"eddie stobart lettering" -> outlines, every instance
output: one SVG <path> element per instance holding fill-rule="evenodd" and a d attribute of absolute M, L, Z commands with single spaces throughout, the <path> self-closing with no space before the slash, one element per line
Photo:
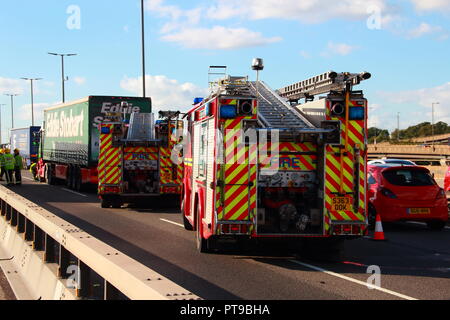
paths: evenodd
<path fill-rule="evenodd" d="M 130 102 L 126 108 L 122 107 L 120 103 L 115 104 L 106 102 L 102 104 L 101 113 L 104 114 L 111 112 L 114 113 L 125 113 L 130 114 L 136 112 L 140 112 L 140 107 L 134 106 L 133 106 Z M 103 121 L 104 117 L 102 116 L 98 116 L 94 118 L 93 123 L 92 125 L 97 128 L 99 124 Z"/>
<path fill-rule="evenodd" d="M 57 112 L 52 112 L 47 114 L 46 121 L 47 125 L 46 132 L 47 137 L 57 138 L 74 137 L 83 137 L 83 131 L 84 115 L 85 117 L 84 111 L 77 115 L 73 115 L 73 110 L 67 111 L 63 111 Z"/>

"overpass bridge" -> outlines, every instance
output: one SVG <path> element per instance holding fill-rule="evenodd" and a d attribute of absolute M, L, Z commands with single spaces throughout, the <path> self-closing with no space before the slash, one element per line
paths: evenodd
<path fill-rule="evenodd" d="M 368 146 L 369 159 L 384 158 L 382 157 L 391 158 L 396 158 L 412 160 L 450 160 L 450 146 L 446 145 L 428 145 L 424 146 L 416 145 L 394 145 L 387 143 L 381 143 L 379 144 L 372 144 Z"/>

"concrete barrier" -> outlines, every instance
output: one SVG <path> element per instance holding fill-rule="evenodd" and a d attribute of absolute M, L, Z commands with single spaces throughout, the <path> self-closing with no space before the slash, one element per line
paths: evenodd
<path fill-rule="evenodd" d="M 82 230 L 0 185 L 0 265 L 12 287 L 17 299 L 41 299 L 45 300 L 76 299 L 97 299 L 180 300 L 196 300 L 200 298 L 156 272 L 111 247 Z"/>

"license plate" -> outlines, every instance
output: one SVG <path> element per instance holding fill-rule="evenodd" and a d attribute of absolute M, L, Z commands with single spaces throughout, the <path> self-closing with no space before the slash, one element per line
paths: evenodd
<path fill-rule="evenodd" d="M 351 199 L 346 197 L 333 197 L 332 200 L 332 205 L 331 210 L 334 211 L 350 211 L 352 210 L 351 205 Z"/>
<path fill-rule="evenodd" d="M 430 214 L 430 208 L 409 208 L 408 211 L 409 214 Z"/>

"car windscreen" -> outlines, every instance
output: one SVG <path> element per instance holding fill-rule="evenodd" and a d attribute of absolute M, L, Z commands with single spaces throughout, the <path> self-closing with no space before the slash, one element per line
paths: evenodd
<path fill-rule="evenodd" d="M 385 163 L 392 164 L 410 165 L 413 165 L 413 163 L 408 161 L 396 160 L 385 160 Z"/>
<path fill-rule="evenodd" d="M 382 173 L 384 178 L 391 184 L 399 186 L 431 186 L 436 184 L 430 174 L 426 171 L 422 170 L 400 169 L 395 170 L 387 170 Z"/>

